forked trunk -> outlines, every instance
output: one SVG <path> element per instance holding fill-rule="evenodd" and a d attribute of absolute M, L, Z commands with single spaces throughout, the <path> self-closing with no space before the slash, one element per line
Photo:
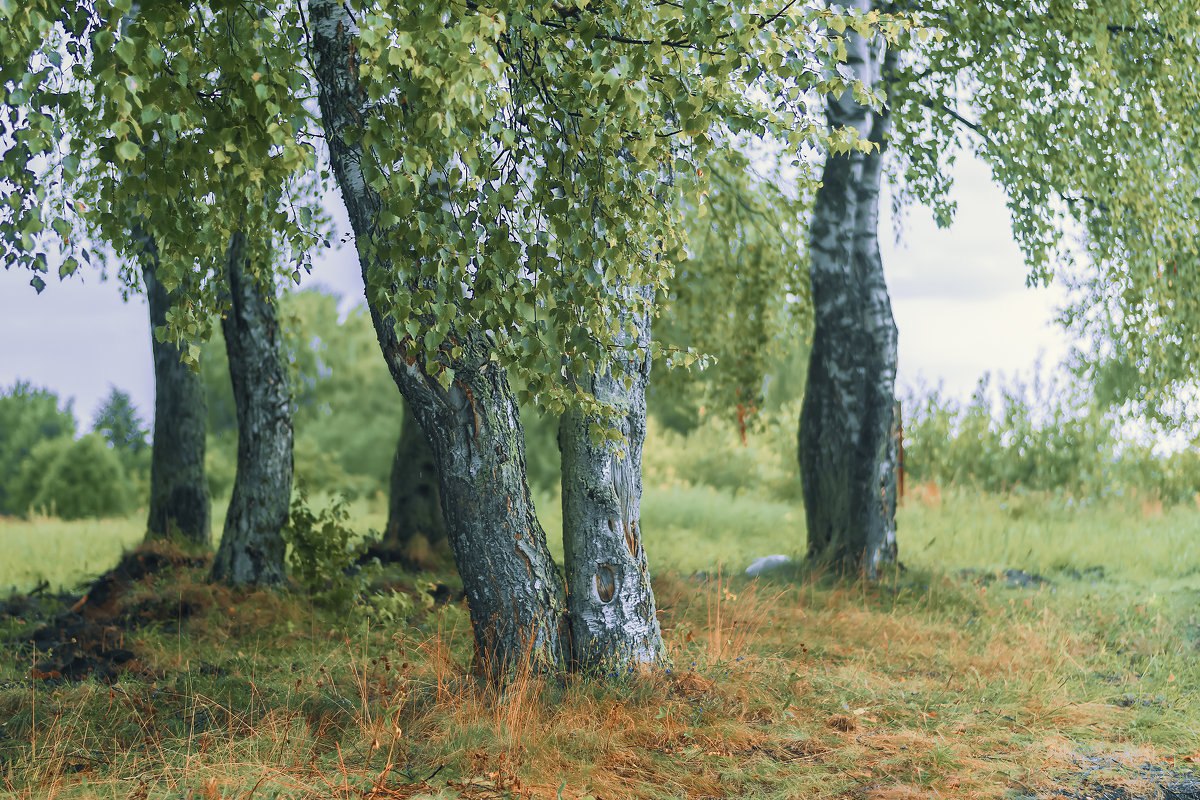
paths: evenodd
<path fill-rule="evenodd" d="M 180 350 L 172 343 L 160 341 L 155 331 L 166 324 L 166 314 L 171 305 L 171 297 L 156 277 L 157 251 L 153 241 L 146 238 L 143 242 L 143 276 L 150 313 L 155 381 L 155 414 L 150 476 L 150 493 L 146 540 L 175 539 L 207 550 L 211 545 L 211 504 L 205 471 L 206 419 L 207 415 L 203 385 L 199 375 L 182 362 Z"/>
<path fill-rule="evenodd" d="M 576 669 L 625 672 L 647 668 L 658 660 L 663 646 L 641 529 L 642 453 L 646 429 L 646 387 L 649 371 L 650 315 L 641 313 L 637 319 L 637 343 L 644 355 L 625 361 L 623 372 L 592 375 L 589 389 L 597 399 L 619 408 L 618 430 L 625 441 L 593 440 L 592 433 L 601 423 L 577 410 L 565 412 L 560 422 L 559 443 L 562 454 L 563 531 L 572 663 Z"/>
<path fill-rule="evenodd" d="M 502 678 L 521 664 L 531 662 L 535 669 L 557 668 L 565 656 L 562 635 L 562 581 L 546 545 L 545 535 L 535 514 L 526 477 L 524 441 L 516 398 L 503 369 L 490 358 L 490 347 L 481 331 L 451 326 L 450 334 L 462 349 L 458 359 L 443 353 L 456 378 L 446 390 L 415 359 L 409 364 L 409 350 L 397 336 L 390 308 L 380 307 L 368 293 L 368 301 L 381 348 L 393 376 L 431 446 L 438 473 L 447 534 L 468 600 L 475 637 L 478 666 L 493 678 Z M 373 286 L 376 273 L 393 274 L 392 264 L 382 260 L 390 231 L 381 214 L 382 198 L 365 182 L 361 167 L 364 151 L 357 134 L 366 103 L 353 68 L 356 24 L 341 0 L 309 0 L 313 53 L 323 121 L 333 169 L 349 213 L 366 285 Z"/>
<path fill-rule="evenodd" d="M 212 580 L 232 585 L 275 585 L 285 579 L 285 545 L 281 532 L 288 521 L 293 469 L 293 434 L 290 395 L 275 304 L 247 271 L 246 239 L 239 233 L 232 236 L 225 268 L 232 308 L 222 322 L 238 423 L 238 447 L 237 470 L 223 534 L 212 570 Z"/>
<path fill-rule="evenodd" d="M 827 103 L 829 128 L 853 127 L 879 146 L 869 154 L 858 152 L 827 157 L 811 223 L 811 274 L 815 327 L 799 434 L 799 454 L 808 528 L 809 559 L 828 564 L 840 573 L 864 573 L 871 578 L 895 552 L 894 521 L 886 509 L 883 486 L 893 415 L 897 334 L 884 277 L 878 239 L 878 221 L 883 152 L 891 125 L 886 108 L 877 114 L 854 101 L 850 90 Z M 880 65 L 879 48 L 856 34 L 848 34 L 849 63 L 857 78 L 872 86 L 891 70 L 895 51 L 888 48 L 886 62 Z M 856 0 L 855 7 L 867 13 L 871 0 Z"/>

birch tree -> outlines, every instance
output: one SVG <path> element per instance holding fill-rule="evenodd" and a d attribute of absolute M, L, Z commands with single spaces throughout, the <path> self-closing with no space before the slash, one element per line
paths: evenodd
<path fill-rule="evenodd" d="M 632 457 L 643 412 L 637 397 L 653 345 L 647 320 L 686 250 L 679 197 L 704 193 L 709 159 L 743 137 L 778 140 L 798 162 L 812 145 L 828 144 L 837 152 L 862 145 L 850 130 L 828 135 L 817 120 L 814 95 L 843 92 L 853 79 L 826 68 L 843 56 L 845 27 L 898 37 L 902 22 L 792 3 L 684 2 L 637 7 L 608 3 L 399 4 L 311 0 L 306 6 L 153 5 L 125 32 L 118 27 L 129 2 L 113 0 L 70 12 L 38 3 L 0 7 L 21 33 L 2 46 L 31 65 L 6 105 L 20 155 L 3 166 L 6 256 L 36 273 L 51 262 L 70 265 L 79 229 L 120 244 L 131 207 L 158 246 L 161 281 L 179 299 L 168 313 L 166 336 L 180 343 L 204 337 L 213 310 L 222 309 L 222 254 L 235 233 L 245 236 L 248 268 L 265 288 L 270 272 L 291 259 L 302 279 L 304 253 L 318 240 L 310 207 L 323 156 L 349 211 L 382 355 L 435 453 L 447 533 L 469 600 L 480 667 L 498 677 L 526 658 L 548 669 L 566 662 L 650 664 L 657 649 L 633 492 L 615 493 L 626 517 L 614 520 L 610 500 L 578 496 L 585 519 L 622 531 L 596 542 L 594 529 L 577 533 L 593 592 L 576 595 L 575 615 L 601 622 L 597 652 L 572 652 L 566 643 L 563 581 L 549 554 L 527 485 L 513 372 L 536 404 L 556 413 L 572 408 L 589 421 L 573 433 Z M 588 473 L 632 486 L 640 465 L 588 457 Z M 61 37 L 80 54 L 69 61 L 69 94 L 51 55 Z M 601 573 L 620 558 L 638 564 L 620 581 Z M 610 608 L 638 608 L 639 625 L 629 625 Z M 611 379 L 627 395 L 617 399 L 599 387 Z"/>
<path fill-rule="evenodd" d="M 309 247 L 312 227 L 290 234 L 280 222 L 282 193 L 290 211 L 311 221 L 316 200 L 297 204 L 287 183 L 311 163 L 300 146 L 286 141 L 278 120 L 286 104 L 303 119 L 295 84 L 266 78 L 263 47 L 270 48 L 272 38 L 254 39 L 264 19 L 222 17 L 218 10 L 134 6 L 129 3 L 84 5 L 72 9 L 36 4 L 1 9 L 9 24 L 5 55 L 14 57 L 3 121 L 9 143 L 0 184 L 8 208 L 0 221 L 8 261 L 32 269 L 34 288 L 41 292 L 48 263 L 57 261 L 62 279 L 87 266 L 117 273 L 128 287 L 145 286 L 151 310 L 156 370 L 156 436 L 152 463 L 149 537 L 178 536 L 205 547 L 210 543 L 208 490 L 204 474 L 204 400 L 198 376 L 191 371 L 214 312 L 223 316 L 239 422 L 239 469 L 213 578 L 232 584 L 275 583 L 283 578 L 283 527 L 291 491 L 291 430 L 289 401 L 273 311 L 275 252 L 292 244 Z M 263 163 L 249 166 L 238 147 L 259 153 Z M 196 169 L 197 158 L 216 169 Z"/>
<path fill-rule="evenodd" d="M 961 3 L 927 0 L 893 4 L 860 0 L 853 5 L 862 13 L 906 10 L 922 34 L 900 52 L 872 37 L 848 36 L 849 64 L 878 101 L 848 93 L 830 99 L 827 116 L 830 128 L 853 128 L 875 145 L 871 152 L 829 156 L 813 215 L 810 237 L 815 334 L 799 438 L 810 554 L 830 561 L 841 571 L 873 573 L 894 549 L 881 478 L 887 456 L 896 360 L 896 337 L 878 249 L 879 185 L 884 173 L 892 179 L 898 208 L 915 201 L 930 206 L 940 223 L 948 225 L 954 210 L 948 194 L 953 163 L 964 151 L 981 156 L 1007 194 L 1015 238 L 1025 254 L 1031 284 L 1047 283 L 1055 274 L 1069 274 L 1086 291 L 1080 311 L 1096 320 L 1100 307 L 1115 315 L 1121 341 L 1141 355 L 1176 353 L 1160 363 L 1182 364 L 1188 359 L 1173 333 L 1190 338 L 1189 303 L 1170 270 L 1194 261 L 1196 171 L 1191 152 L 1197 139 L 1195 100 L 1200 67 L 1195 46 L 1200 7 L 1193 1 L 1168 7 L 1120 0 L 1054 0 L 1019 9 L 999 2 Z"/>

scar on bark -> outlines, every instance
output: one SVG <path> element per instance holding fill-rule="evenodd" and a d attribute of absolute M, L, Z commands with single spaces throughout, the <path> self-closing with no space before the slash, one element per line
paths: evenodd
<path fill-rule="evenodd" d="M 466 398 L 467 398 L 472 415 L 474 430 L 474 436 L 477 438 L 480 432 L 480 416 L 474 395 L 470 388 L 465 383 L 461 384 Z"/>
<path fill-rule="evenodd" d="M 625 528 L 625 542 L 629 551 L 632 556 L 636 557 L 637 551 L 637 521 L 631 521 Z"/>
<path fill-rule="evenodd" d="M 532 562 L 529 556 L 521 546 L 519 538 L 515 546 L 516 551 L 524 561 L 530 581 L 534 579 L 534 570 Z"/>
<path fill-rule="evenodd" d="M 595 580 L 598 595 L 602 603 L 610 603 L 615 595 L 616 584 L 616 577 L 614 569 L 610 565 L 604 564 L 599 564 L 596 571 Z"/>

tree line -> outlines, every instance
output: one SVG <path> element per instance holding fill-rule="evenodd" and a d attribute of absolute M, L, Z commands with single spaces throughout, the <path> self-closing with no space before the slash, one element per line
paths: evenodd
<path fill-rule="evenodd" d="M 1089 325 L 1099 345 L 1128 345 L 1151 359 L 1163 341 L 1145 334 L 1147 318 L 1172 330 L 1171 348 L 1194 353 L 1187 271 L 1194 262 L 1196 7 L 1054 0 L 1020 12 L 998 3 L 911 2 L 594 4 L 579 2 L 390 4 L 310 0 L 302 5 L 150 4 L 100 0 L 67 8 L 45 2 L 0 5 L 8 27 L 0 43 L 5 158 L 0 171 L 0 228 L 6 265 L 28 269 L 39 292 L 52 263 L 63 278 L 83 269 L 113 270 L 148 298 L 155 335 L 156 408 L 148 535 L 209 540 L 209 501 L 203 471 L 205 405 L 195 367 L 215 317 L 224 335 L 238 435 L 237 474 L 212 578 L 240 585 L 280 582 L 293 465 L 292 399 L 276 303 L 282 280 L 303 281 L 311 251 L 329 235 L 320 198 L 335 190 L 347 208 L 379 349 L 421 435 L 409 443 L 435 471 L 441 516 L 468 597 L 480 666 L 497 677 L 527 657 L 543 667 L 654 666 L 662 648 L 640 523 L 641 455 L 652 359 L 687 367 L 708 352 L 746 365 L 720 394 L 743 417 L 757 406 L 763 353 L 806 315 L 813 325 L 798 443 L 810 556 L 848 574 L 874 575 L 894 557 L 895 328 L 879 250 L 879 205 L 884 175 L 900 180 L 899 200 L 927 203 L 948 220 L 951 163 L 964 150 L 980 154 L 1008 193 L 1015 231 L 1036 281 L 1062 267 L 1113 314 Z M 566 575 L 552 562 L 530 493 L 519 399 L 559 416 Z M 724 239 L 726 256 L 698 275 L 690 258 Z M 676 342 L 655 342 L 651 322 L 662 311 Z M 1178 357 L 1169 379 L 1187 380 L 1194 358 Z"/>

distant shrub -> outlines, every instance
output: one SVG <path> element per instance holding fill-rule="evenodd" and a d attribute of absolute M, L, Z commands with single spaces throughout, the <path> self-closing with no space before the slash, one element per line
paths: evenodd
<path fill-rule="evenodd" d="M 25 503 L 22 512 L 35 511 L 51 514 L 64 519 L 96 518 L 125 515 L 131 511 L 131 486 L 120 458 L 98 434 L 89 434 L 77 440 L 63 438 L 39 444 L 25 461 L 18 483 L 19 495 Z"/>
<path fill-rule="evenodd" d="M 789 404 L 778 409 L 759 413 L 745 432 L 745 439 L 735 417 L 710 414 L 702 415 L 703 424 L 686 435 L 664 428 L 652 417 L 644 457 L 645 482 L 650 486 L 705 486 L 733 493 L 756 493 L 784 501 L 799 500 L 801 495 L 795 443 L 799 410 L 795 404 Z"/>
<path fill-rule="evenodd" d="M 236 432 L 208 436 L 206 443 L 205 456 L 205 473 L 209 488 L 209 492 L 214 501 L 226 499 L 230 496 L 236 475 L 236 453 L 237 443 Z"/>
<path fill-rule="evenodd" d="M 34 388 L 28 382 L 18 381 L 11 387 L 0 391 L 0 514 L 23 514 L 32 498 L 13 496 L 21 479 L 25 461 L 39 444 L 74 435 L 76 424 L 70 402 L 60 409 L 58 397 L 48 390 Z"/>
<path fill-rule="evenodd" d="M 43 482 L 58 459 L 72 448 L 74 441 L 72 437 L 68 435 L 38 442 L 26 456 L 19 466 L 19 471 L 11 483 L 8 492 L 8 506 L 14 514 L 25 514 L 34 508 L 35 501 L 42 489 Z"/>
<path fill-rule="evenodd" d="M 1018 490 L 1047 491 L 1079 497 L 1103 497 L 1135 491 L 1171 502 L 1190 501 L 1200 490 L 1200 456 L 1190 449 L 1166 455 L 1122 429 L 1118 417 L 1093 401 L 1089 388 L 1068 380 L 1038 378 L 1029 383 L 1018 380 L 994 386 L 986 375 L 968 402 L 961 404 L 943 396 L 939 390 L 927 390 L 904 401 L 905 467 L 910 483 L 933 482 L 943 486 L 964 486 L 998 493 Z"/>

